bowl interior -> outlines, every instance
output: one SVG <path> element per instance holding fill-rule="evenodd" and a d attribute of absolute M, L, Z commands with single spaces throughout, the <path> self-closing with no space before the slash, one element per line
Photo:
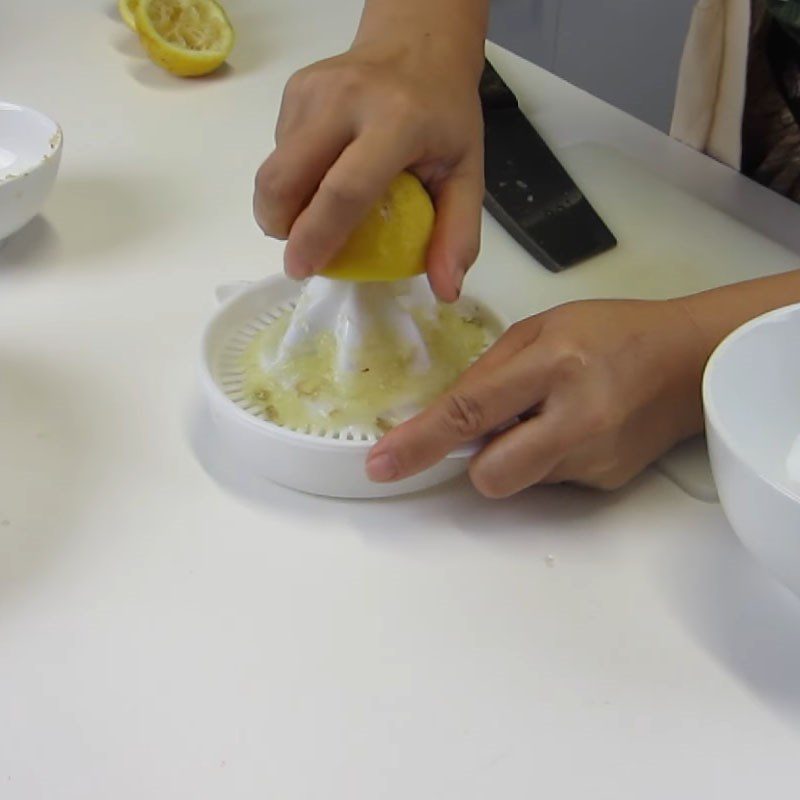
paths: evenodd
<path fill-rule="evenodd" d="M 0 102 L 0 182 L 19 176 L 33 169 L 58 150 L 61 140 L 61 133 L 58 125 L 46 116 L 37 111 L 10 103 Z"/>
<path fill-rule="evenodd" d="M 800 485 L 791 480 L 787 469 L 786 460 L 794 441 L 800 434 L 800 306 L 791 306 L 756 319 L 732 334 L 718 349 L 709 363 L 704 382 L 704 397 L 709 424 L 733 452 L 760 475 L 800 499 Z"/>

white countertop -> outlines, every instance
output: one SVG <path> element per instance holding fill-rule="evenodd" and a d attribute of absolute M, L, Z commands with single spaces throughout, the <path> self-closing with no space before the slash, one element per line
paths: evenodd
<path fill-rule="evenodd" d="M 279 269 L 281 246 L 260 236 L 249 211 L 252 175 L 269 148 L 282 85 L 293 69 L 346 46 L 357 18 L 358 0 L 228 0 L 240 39 L 227 74 L 193 83 L 171 78 L 143 59 L 109 2 L 40 1 L 4 7 L 0 41 L 0 98 L 38 107 L 61 121 L 66 138 L 62 171 L 45 215 L 5 246 L 0 262 L 0 798 L 62 800 L 167 798 L 513 800 L 524 798 L 749 798 L 788 789 L 800 772 L 800 607 L 744 554 L 717 506 L 694 502 L 654 471 L 613 497 L 562 488 L 536 490 L 502 503 L 483 501 L 464 484 L 415 498 L 374 503 L 333 502 L 237 482 L 218 464 L 213 479 L 201 468 L 188 441 L 186 418 L 200 329 L 211 309 L 213 288 L 226 280 L 252 279 Z M 675 182 L 800 252 L 800 209 L 503 51 L 490 53 L 550 141 L 559 146 L 584 140 L 610 142 Z"/>

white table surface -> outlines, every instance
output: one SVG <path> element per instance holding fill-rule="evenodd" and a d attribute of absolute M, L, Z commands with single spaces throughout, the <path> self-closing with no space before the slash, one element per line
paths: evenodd
<path fill-rule="evenodd" d="M 250 216 L 252 174 L 269 148 L 282 85 L 293 69 L 346 46 L 357 18 L 357 0 L 228 0 L 240 39 L 226 74 L 193 83 L 171 78 L 147 62 L 107 1 L 6 3 L 0 24 L 0 97 L 41 108 L 62 122 L 66 140 L 61 175 L 45 213 L 0 252 L 0 797 L 57 800 L 169 798 L 384 799 L 586 798 L 747 798 L 792 790 L 800 775 L 800 607 L 744 554 L 717 506 L 695 502 L 653 471 L 613 497 L 567 489 L 535 490 L 500 504 L 484 501 L 463 484 L 415 498 L 375 503 L 336 502 L 250 486 L 216 463 L 213 478 L 199 465 L 186 432 L 198 334 L 212 307 L 212 288 L 226 280 L 253 279 L 280 268 L 281 246 L 261 236 Z M 666 177 L 800 251 L 800 209 L 497 48 L 490 53 L 552 143 L 560 146 L 582 140 L 612 142 Z M 498 231 L 488 221 L 484 261 Z"/>

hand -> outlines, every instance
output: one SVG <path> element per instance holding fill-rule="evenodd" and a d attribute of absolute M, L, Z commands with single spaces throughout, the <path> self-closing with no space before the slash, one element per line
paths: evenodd
<path fill-rule="evenodd" d="M 691 316 L 679 301 L 593 301 L 568 304 L 516 324 L 462 376 L 456 386 L 420 415 L 389 432 L 371 451 L 366 468 L 371 479 L 383 482 L 407 477 L 433 465 L 460 445 L 494 431 L 521 416 L 519 423 L 495 436 L 470 464 L 470 476 L 475 487 L 488 498 L 506 497 L 536 483 L 574 482 L 603 489 L 619 488 L 677 442 L 702 429 L 701 374 L 710 351 L 703 347 Z"/>
<path fill-rule="evenodd" d="M 482 61 L 482 37 L 474 37 L 481 46 L 476 56 L 435 37 L 420 34 L 399 41 L 385 37 L 355 44 L 349 52 L 303 69 L 294 75 L 286 87 L 276 131 L 276 148 L 257 172 L 253 210 L 259 225 L 270 236 L 287 240 L 284 265 L 289 276 L 300 279 L 319 271 L 344 243 L 351 231 L 399 172 L 408 168 L 422 180 L 431 194 L 438 214 L 428 256 L 428 274 L 433 289 L 443 301 L 456 300 L 465 273 L 478 254 L 483 183 L 482 119 L 477 89 Z"/>

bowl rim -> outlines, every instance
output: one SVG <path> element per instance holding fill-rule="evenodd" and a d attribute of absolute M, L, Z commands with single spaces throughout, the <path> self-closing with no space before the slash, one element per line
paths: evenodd
<path fill-rule="evenodd" d="M 48 115 L 32 107 L 0 99 L 0 112 L 9 111 L 23 112 L 31 116 L 39 118 L 54 127 L 55 131 L 50 138 L 50 149 L 44 152 L 36 163 L 18 173 L 5 175 L 0 170 L 0 187 L 11 184 L 30 175 L 59 154 L 63 146 L 63 132 L 59 123 Z"/>
<path fill-rule="evenodd" d="M 776 491 L 796 503 L 800 503 L 800 489 L 796 491 L 757 470 L 737 445 L 733 436 L 721 420 L 721 413 L 711 393 L 710 385 L 719 363 L 739 340 L 747 336 L 753 330 L 764 325 L 800 313 L 800 303 L 794 303 L 761 314 L 741 325 L 726 336 L 714 350 L 707 362 L 704 370 L 702 382 L 702 395 L 704 412 L 706 419 L 706 435 L 708 435 L 708 427 L 712 427 L 721 441 L 739 461 L 744 468 L 762 482 L 770 486 Z"/>

